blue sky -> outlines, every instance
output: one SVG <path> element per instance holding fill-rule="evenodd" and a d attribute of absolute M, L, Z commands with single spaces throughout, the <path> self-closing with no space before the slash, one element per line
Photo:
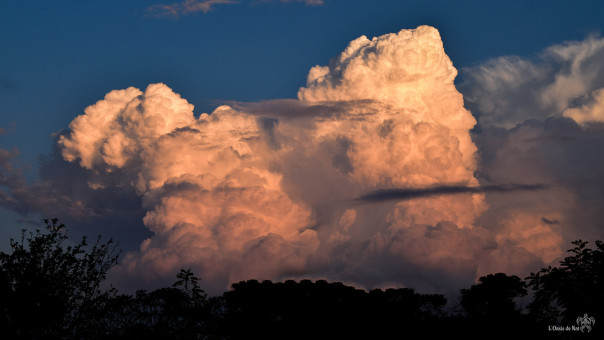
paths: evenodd
<path fill-rule="evenodd" d="M 51 134 L 65 128 L 72 119 L 110 90 L 132 86 L 143 87 L 150 83 L 163 82 L 175 89 L 197 107 L 196 113 L 209 112 L 223 100 L 249 101 L 274 98 L 294 98 L 299 87 L 304 85 L 309 67 L 326 64 L 351 40 L 361 35 L 371 37 L 425 24 L 438 28 L 443 38 L 445 50 L 458 69 L 501 55 L 531 55 L 550 45 L 568 40 L 579 40 L 592 33 L 601 33 L 603 5 L 597 1 L 587 1 L 579 4 L 568 1 L 385 1 L 326 0 L 323 5 L 310 6 L 297 2 L 290 3 L 253 1 L 216 5 L 207 13 L 199 12 L 177 18 L 146 16 L 146 9 L 152 5 L 171 3 L 159 1 L 16 1 L 9 0 L 2 2 L 0 43 L 4 52 L 0 55 L 1 101 L 0 126 L 9 132 L 0 141 L 3 147 L 17 146 L 22 153 L 21 160 L 35 166 L 37 154 L 50 151 Z"/>
<path fill-rule="evenodd" d="M 5 0 L 0 5 L 0 149 L 20 151 L 10 164 L 21 171 L 29 182 L 37 181 L 41 157 L 49 160 L 58 133 L 64 133 L 73 119 L 112 90 L 133 87 L 144 89 L 149 84 L 162 82 L 195 106 L 194 114 L 211 113 L 217 106 L 231 101 L 250 102 L 272 99 L 296 99 L 299 88 L 305 86 L 307 73 L 314 65 L 327 65 L 353 40 L 362 35 L 372 37 L 425 25 L 433 26 L 439 30 L 447 54 L 459 72 L 456 82 L 463 94 L 481 94 L 480 66 L 502 56 L 515 56 L 545 73 L 550 71 L 546 48 L 571 41 L 580 42 L 591 36 L 599 38 L 604 28 L 602 1 L 447 1 L 412 0 L 406 1 L 332 0 L 314 1 L 264 1 L 260 0 L 216 1 L 204 10 L 168 15 L 159 6 L 166 5 L 182 11 L 184 0 L 27 1 Z M 478 136 L 475 140 L 485 161 L 484 179 L 496 178 L 497 162 L 487 163 L 492 159 L 494 140 Z M 8 208 L 0 211 L 3 222 L 0 238 L 3 250 L 8 237 L 17 235 L 21 227 L 16 221 L 20 217 Z M 138 211 L 139 227 L 132 232 L 108 231 L 110 235 L 124 238 L 128 249 L 135 247 L 151 233 L 142 226 Z M 521 98 L 521 94 L 504 92 L 501 103 Z M 490 106 L 475 99 L 468 104 L 473 111 Z M 25 220 L 37 220 L 35 208 Z M 601 83 L 595 82 L 589 91 L 599 88 Z M 501 136 L 503 130 L 493 130 L 493 135 Z M 544 122 L 543 132 L 551 127 Z M 192 1 L 200 5 L 206 1 Z M 590 234 L 601 235 L 601 230 Z"/>

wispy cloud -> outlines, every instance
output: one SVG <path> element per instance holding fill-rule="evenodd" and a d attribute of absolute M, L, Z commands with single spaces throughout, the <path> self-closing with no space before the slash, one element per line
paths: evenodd
<path fill-rule="evenodd" d="M 169 4 L 158 4 L 148 7 L 145 13 L 150 16 L 163 17 L 170 17 L 177 18 L 183 15 L 188 15 L 199 12 L 208 13 L 215 5 L 226 4 L 234 4 L 238 1 L 226 0 L 187 0 L 183 2 L 177 2 Z"/>
<path fill-rule="evenodd" d="M 188 15 L 200 12 L 207 13 L 212 10 L 215 5 L 228 4 L 235 4 L 240 3 L 240 1 L 228 0 L 184 0 L 186 1 L 176 2 L 169 4 L 158 4 L 150 6 L 146 10 L 146 14 L 149 16 L 178 18 L 183 15 Z M 308 6 L 319 6 L 324 5 L 324 0 L 278 0 L 282 3 L 302 2 Z M 269 0 L 266 0 L 262 2 L 273 2 Z"/>
<path fill-rule="evenodd" d="M 323 0 L 278 0 L 278 2 L 283 3 L 303 3 L 308 6 L 319 6 L 324 5 L 325 1 Z M 277 2 L 277 0 L 260 0 L 260 2 L 266 3 L 270 3 Z M 258 1 L 252 1 L 252 3 L 256 2 Z"/>
<path fill-rule="evenodd" d="M 319 6 L 324 4 L 324 1 L 322 0 L 279 0 L 283 3 L 296 2 L 303 2 L 307 5 L 314 6 Z"/>

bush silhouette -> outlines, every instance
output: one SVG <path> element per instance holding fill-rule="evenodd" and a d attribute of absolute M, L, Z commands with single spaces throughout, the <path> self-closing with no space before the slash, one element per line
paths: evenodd
<path fill-rule="evenodd" d="M 100 236 L 94 245 L 86 251 L 87 241 L 85 237 L 77 245 L 69 245 L 65 226 L 58 223 L 58 219 L 44 220 L 45 231 L 36 230 L 33 234 L 23 230 L 20 240 L 10 239 L 11 254 L 0 252 L 0 310 L 2 314 L 2 329 L 9 338 L 49 338 L 74 336 L 85 322 L 85 316 L 97 301 L 110 292 L 101 289 L 101 283 L 105 278 L 108 270 L 117 262 L 119 254 L 111 239 L 106 243 L 100 243 Z"/>

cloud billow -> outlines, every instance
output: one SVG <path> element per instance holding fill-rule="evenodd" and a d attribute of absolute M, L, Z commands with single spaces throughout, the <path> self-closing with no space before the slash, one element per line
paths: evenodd
<path fill-rule="evenodd" d="M 469 195 L 418 195 L 417 199 L 385 204 L 377 209 L 366 206 L 344 206 L 337 203 L 373 190 L 406 187 L 434 187 L 450 182 L 465 187 L 476 187 L 476 148 L 469 133 L 476 121 L 463 106 L 462 96 L 452 84 L 457 72 L 444 51 L 438 30 L 424 25 L 415 30 L 407 30 L 370 39 L 364 37 L 354 40 L 330 66 L 316 66 L 310 70 L 306 87 L 299 89 L 298 101 L 279 101 L 218 107 L 213 113 L 194 117 L 193 106 L 165 85 L 155 83 L 143 91 L 134 88 L 112 91 L 70 123 L 70 132 L 59 139 L 64 159 L 91 171 L 108 175 L 88 184 L 95 188 L 107 188 L 112 173 L 117 173 L 141 198 L 146 214 L 142 222 L 154 235 L 142 242 L 139 251 L 128 253 L 119 269 L 124 276 L 135 275 L 151 280 L 170 276 L 183 265 L 195 268 L 215 290 L 225 289 L 230 282 L 249 278 L 326 277 L 366 286 L 429 281 L 427 275 L 409 272 L 409 268 L 420 266 L 466 272 L 468 281 L 474 278 L 484 249 L 464 247 L 468 239 L 484 239 L 485 249 L 492 247 L 493 236 L 473 222 L 486 208 L 483 191 L 464 190 Z M 411 253 L 403 244 L 423 244 L 433 252 Z M 419 230 L 434 225 L 429 237 Z M 447 238 L 435 237 L 446 231 Z"/>
<path fill-rule="evenodd" d="M 572 42 L 551 46 L 532 59 L 515 56 L 498 57 L 473 67 L 463 69 L 464 80 L 460 86 L 469 109 L 479 116 L 481 126 L 511 128 L 529 119 L 543 119 L 562 116 L 568 117 L 580 124 L 595 122 L 604 122 L 604 66 L 601 61 L 604 57 L 604 39 L 593 35 L 582 41 Z"/>
<path fill-rule="evenodd" d="M 126 192 L 138 198 L 145 215 L 141 222 L 152 234 L 126 255 L 114 274 L 125 286 L 134 276 L 151 284 L 171 278 L 181 267 L 191 267 L 202 276 L 207 290 L 218 293 L 231 283 L 246 279 L 326 278 L 366 287 L 403 286 L 442 291 L 465 286 L 481 275 L 501 271 L 521 273 L 562 256 L 563 240 L 569 236 L 567 208 L 560 201 L 578 198 L 562 179 L 567 170 L 556 172 L 543 170 L 560 159 L 535 146 L 566 142 L 565 155 L 570 155 L 576 140 L 582 145 L 600 141 L 598 132 L 587 137 L 574 120 L 562 117 L 548 124 L 522 123 L 515 128 L 487 127 L 482 134 L 471 133 L 478 122 L 464 106 L 464 99 L 453 83 L 458 72 L 444 51 L 440 35 L 434 27 L 423 26 L 377 37 L 355 39 L 327 66 L 314 66 L 309 72 L 306 86 L 298 90 L 298 98 L 247 103 L 231 102 L 209 113 L 194 114 L 192 105 L 165 84 L 152 84 L 143 90 L 132 88 L 112 91 L 73 120 L 57 142 L 62 159 L 89 175 L 80 180 L 89 192 Z M 483 109 L 480 122 L 515 120 L 517 115 Z M 11 153 L 4 152 L 0 164 L 9 174 Z M 592 112 L 589 100 L 576 108 Z M 9 205 L 11 196 L 1 199 Z"/>

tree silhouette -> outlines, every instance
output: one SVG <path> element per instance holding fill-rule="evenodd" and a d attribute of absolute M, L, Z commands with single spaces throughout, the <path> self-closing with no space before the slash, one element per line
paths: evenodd
<path fill-rule="evenodd" d="M 204 292 L 200 287 L 198 283 L 200 279 L 194 275 L 190 268 L 188 269 L 181 269 L 177 276 L 177 281 L 171 286 L 176 288 L 181 287 L 184 292 L 193 299 L 198 299 L 205 300 L 206 296 Z"/>
<path fill-rule="evenodd" d="M 77 245 L 69 242 L 65 226 L 55 219 L 45 221 L 45 231 L 23 232 L 20 240 L 10 240 L 10 253 L 0 252 L 0 328 L 5 338 L 39 339 L 43 338 L 110 339 L 153 338 L 182 339 L 272 339 L 357 338 L 398 339 L 420 334 L 424 337 L 442 337 L 454 334 L 470 338 L 481 338 L 494 332 L 500 337 L 539 337 L 558 334 L 548 331 L 547 325 L 579 325 L 580 320 L 590 323 L 590 335 L 601 334 L 600 328 L 590 322 L 602 319 L 601 307 L 604 303 L 604 289 L 602 279 L 604 271 L 604 243 L 596 240 L 596 249 L 589 249 L 586 242 L 580 240 L 573 242 L 574 247 L 557 268 L 546 267 L 526 278 L 534 296 L 527 314 L 517 307 L 516 300 L 527 295 L 527 284 L 518 277 L 499 273 L 480 277 L 478 283 L 460 291 L 460 303 L 464 313 L 447 313 L 443 311 L 447 301 L 441 294 L 420 294 L 409 288 L 363 290 L 336 282 L 302 280 L 278 282 L 250 280 L 232 284 L 232 289 L 219 296 L 209 298 L 200 287 L 200 280 L 190 269 L 181 269 L 170 287 L 150 291 L 140 290 L 134 295 L 120 294 L 114 289 L 102 290 L 101 284 L 110 268 L 117 263 L 119 252 L 111 240 L 102 244 L 100 238 L 89 248 L 85 237 Z"/>
<path fill-rule="evenodd" d="M 509 276 L 503 273 L 497 273 L 480 277 L 478 284 L 473 285 L 468 289 L 460 289 L 460 303 L 466 314 L 465 318 L 459 319 L 457 326 L 459 333 L 475 338 L 483 338 L 485 333 L 496 331 L 499 336 L 512 336 L 521 334 L 525 336 L 533 335 L 540 330 L 534 328 L 534 324 L 516 305 L 515 299 L 521 298 L 527 295 L 526 284 L 517 276 L 513 275 Z"/>
<path fill-rule="evenodd" d="M 101 243 L 99 237 L 91 249 L 85 250 L 88 244 L 85 236 L 78 244 L 69 245 L 66 228 L 63 224 L 59 224 L 57 219 L 45 220 L 45 232 L 38 229 L 34 233 L 23 230 L 20 240 L 10 239 L 11 253 L 0 252 L 0 308 L 4 332 L 10 338 L 50 338 L 74 336 L 83 322 L 87 313 L 99 299 L 110 292 L 101 289 L 101 283 L 106 277 L 107 272 L 118 260 L 119 252 L 111 239 L 106 243 Z"/>
<path fill-rule="evenodd" d="M 461 297 L 460 303 L 470 318 L 489 318 L 508 319 L 517 315 L 521 312 L 516 306 L 513 298 L 524 297 L 527 293 L 525 283 L 518 277 L 514 275 L 510 276 L 503 273 L 498 273 L 480 277 L 478 284 L 472 285 L 470 289 L 463 289 L 460 291 Z"/>
<path fill-rule="evenodd" d="M 421 329 L 425 336 L 432 336 L 445 331 L 444 328 L 426 327 L 431 324 L 435 325 L 439 323 L 440 309 L 447 303 L 443 295 L 418 294 L 407 288 L 402 289 L 374 290 L 368 292 L 336 282 L 302 280 L 298 282 L 290 280 L 280 283 L 265 281 L 249 280 L 233 284 L 232 289 L 223 295 L 227 311 L 225 325 L 226 335 L 234 339 L 248 339 L 252 338 L 275 339 L 359 338 L 386 339 L 399 339 L 413 334 L 412 329 Z"/>
<path fill-rule="evenodd" d="M 587 247 L 587 241 L 577 240 L 571 243 L 576 246 L 568 251 L 572 254 L 561 261 L 559 267 L 550 267 L 544 268 L 528 277 L 528 286 L 534 290 L 534 300 L 529 306 L 530 313 L 540 322 L 544 324 L 555 324 L 559 322 L 575 325 L 577 317 L 587 314 L 597 320 L 602 320 L 604 316 L 601 311 L 604 305 L 604 283 L 603 279 L 604 271 L 604 242 L 596 241 L 596 250 Z"/>
<path fill-rule="evenodd" d="M 128 295 L 114 295 L 105 299 L 99 305 L 99 313 L 92 319 L 96 320 L 87 327 L 88 332 L 79 334 L 83 338 L 141 338 L 184 339 L 212 339 L 212 335 L 219 332 L 221 314 L 216 310 L 217 302 L 215 298 L 207 300 L 205 292 L 199 288 L 198 283 L 199 279 L 189 270 L 182 269 L 177 275 L 177 280 L 171 287 L 161 288 L 152 291 L 138 290 L 134 296 Z"/>

